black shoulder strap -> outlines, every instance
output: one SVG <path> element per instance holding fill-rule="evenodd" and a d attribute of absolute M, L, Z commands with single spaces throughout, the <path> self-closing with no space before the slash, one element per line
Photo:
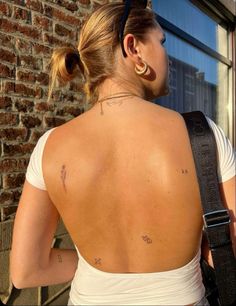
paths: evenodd
<path fill-rule="evenodd" d="M 224 207 L 221 198 L 217 173 L 217 155 L 215 137 L 203 113 L 199 111 L 188 113 L 182 114 L 186 124 L 188 131 L 193 153 L 200 191 L 203 211 L 204 228 L 207 235 L 208 243 L 211 250 L 214 266 L 221 305 L 234 305 L 236 302 L 236 260 L 233 253 L 232 244 L 229 227 L 230 219 L 228 212 Z"/>

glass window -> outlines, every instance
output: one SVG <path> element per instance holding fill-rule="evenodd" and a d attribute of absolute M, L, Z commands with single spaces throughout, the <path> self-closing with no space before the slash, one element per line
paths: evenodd
<path fill-rule="evenodd" d="M 173 109 L 179 112 L 188 112 L 196 110 L 201 110 L 218 124 L 229 138 L 233 141 L 233 99 L 231 94 L 232 90 L 232 67 L 230 67 L 192 45 L 186 42 L 174 34 L 169 32 L 163 28 L 166 35 L 165 47 L 169 56 L 170 64 L 170 92 L 169 96 L 157 99 L 156 103 Z M 228 32 L 187 0 L 159 0 L 153 2 L 153 9 L 161 16 L 196 38 L 225 57 L 230 58 L 229 50 L 227 42 Z"/>
<path fill-rule="evenodd" d="M 217 60 L 209 56 L 187 43 L 178 38 L 165 30 L 166 37 L 166 41 L 165 45 L 169 56 L 170 66 L 170 94 L 166 97 L 162 97 L 155 101 L 159 104 L 174 109 L 179 112 L 188 112 L 196 110 L 201 110 L 221 126 L 227 135 L 229 135 L 229 117 L 228 110 L 230 106 L 228 104 L 228 67 Z"/>
<path fill-rule="evenodd" d="M 195 6 L 188 0 L 160 0 L 156 1 L 153 1 L 153 9 L 161 16 L 184 31 L 200 41 L 217 52 L 226 57 L 228 56 L 228 52 L 227 43 L 228 39 L 227 30 L 225 29 Z"/>

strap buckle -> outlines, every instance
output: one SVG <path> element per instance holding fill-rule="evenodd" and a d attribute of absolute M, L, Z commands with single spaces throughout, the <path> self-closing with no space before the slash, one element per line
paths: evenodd
<path fill-rule="evenodd" d="M 222 210 L 218 210 L 214 211 L 204 214 L 203 215 L 204 227 L 207 228 L 215 227 L 223 225 L 228 224 L 231 222 L 228 210 L 224 209 Z"/>

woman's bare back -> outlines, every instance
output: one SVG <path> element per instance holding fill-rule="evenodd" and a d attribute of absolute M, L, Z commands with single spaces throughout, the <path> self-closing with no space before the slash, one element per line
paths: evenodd
<path fill-rule="evenodd" d="M 148 102 L 131 98 L 132 102 L 126 101 L 120 105 L 112 105 L 104 107 L 104 115 L 100 115 L 98 104 L 87 112 L 52 132 L 45 147 L 43 162 L 43 171 L 49 194 L 59 212 L 70 235 L 83 257 L 92 265 L 101 270 L 114 273 L 135 272 L 154 272 L 170 270 L 183 266 L 193 258 L 199 247 L 202 224 L 200 198 L 191 149 L 185 125 L 181 115 L 175 112 Z"/>

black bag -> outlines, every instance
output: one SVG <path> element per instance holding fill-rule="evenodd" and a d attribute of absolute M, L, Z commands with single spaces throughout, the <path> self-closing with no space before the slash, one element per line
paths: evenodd
<path fill-rule="evenodd" d="M 216 282 L 215 270 L 202 258 L 200 263 L 202 272 L 203 283 L 205 287 L 206 291 L 205 296 L 211 306 L 220 306 L 219 298 L 219 294 Z"/>
<path fill-rule="evenodd" d="M 203 280 L 206 290 L 206 296 L 211 306 L 223 306 L 236 305 L 236 260 L 233 253 L 232 243 L 231 239 L 229 226 L 230 220 L 229 214 L 223 205 L 220 193 L 217 172 L 217 165 L 216 144 L 214 135 L 203 113 L 199 111 L 188 113 L 182 114 L 186 124 L 188 131 L 193 153 L 200 191 L 203 212 L 204 230 L 206 234 L 214 265 L 214 270 L 202 259 L 201 264 Z"/>

